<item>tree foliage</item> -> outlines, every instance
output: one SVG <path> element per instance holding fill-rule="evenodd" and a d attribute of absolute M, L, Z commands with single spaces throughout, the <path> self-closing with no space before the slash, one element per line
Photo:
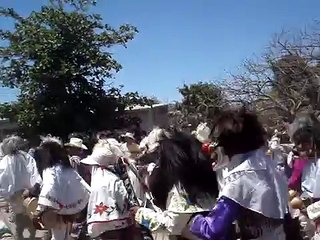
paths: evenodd
<path fill-rule="evenodd" d="M 267 52 L 260 57 L 254 60 L 246 60 L 243 66 L 243 72 L 231 76 L 225 84 L 224 90 L 228 92 L 229 96 L 233 96 L 231 100 L 248 103 L 255 107 L 269 124 L 272 120 L 274 124 L 278 124 L 283 120 L 287 121 L 293 118 L 296 113 L 303 110 L 320 111 L 320 83 L 319 79 L 320 73 L 319 57 L 320 41 L 319 21 L 315 23 L 305 31 L 294 34 L 282 33 L 276 36 L 272 41 Z"/>
<path fill-rule="evenodd" d="M 0 37 L 5 43 L 0 49 L 1 64 L 0 69 L 0 80 L 5 87 L 14 87 L 20 90 L 18 101 L 13 107 L 20 110 L 16 113 L 17 122 L 24 130 L 30 133 L 51 133 L 63 136 L 72 131 L 84 131 L 92 128 L 101 129 L 116 126 L 115 120 L 121 112 L 117 109 L 123 109 L 130 98 L 140 103 L 145 101 L 136 93 L 121 96 L 121 89 L 112 87 L 106 79 L 111 78 L 121 69 L 121 65 L 113 58 L 110 48 L 119 45 L 125 46 L 137 34 L 137 29 L 130 25 L 122 25 L 118 28 L 114 28 L 104 23 L 100 15 L 90 13 L 86 10 L 96 2 L 81 0 L 51 0 L 49 4 L 42 6 L 40 11 L 35 11 L 26 17 L 20 16 L 14 9 L 6 8 L 0 8 L 0 16 L 10 18 L 15 22 L 14 30 L 0 30 Z"/>
<path fill-rule="evenodd" d="M 174 110 L 170 112 L 171 116 L 171 120 L 172 124 L 185 126 L 189 124 L 196 126 L 199 122 L 203 121 L 207 121 L 211 114 L 213 114 L 216 109 L 220 109 L 226 104 L 225 97 L 221 88 L 213 83 L 207 82 L 200 82 L 188 85 L 184 85 L 178 90 L 182 96 L 182 101 L 176 104 Z"/>

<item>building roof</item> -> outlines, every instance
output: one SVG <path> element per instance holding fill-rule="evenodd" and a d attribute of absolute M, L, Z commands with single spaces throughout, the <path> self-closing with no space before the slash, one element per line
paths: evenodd
<path fill-rule="evenodd" d="M 0 118 L 0 123 L 9 123 L 10 122 L 9 118 Z"/>
<path fill-rule="evenodd" d="M 155 104 L 151 106 L 147 105 L 144 106 L 138 105 L 131 107 L 129 107 L 125 108 L 125 111 L 130 111 L 145 110 L 153 108 L 156 108 L 168 106 L 170 104 L 163 103 L 159 103 L 161 104 Z"/>

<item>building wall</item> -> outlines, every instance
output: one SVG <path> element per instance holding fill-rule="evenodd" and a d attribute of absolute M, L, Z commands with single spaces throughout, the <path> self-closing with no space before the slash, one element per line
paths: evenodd
<path fill-rule="evenodd" d="M 163 106 L 159 106 L 151 108 L 135 109 L 136 110 L 127 111 L 127 113 L 131 116 L 140 118 L 142 120 L 141 125 L 140 125 L 143 130 L 147 131 L 147 132 L 152 130 L 155 126 L 163 127 L 167 127 L 169 122 L 168 111 L 168 105 L 161 105 Z"/>
<path fill-rule="evenodd" d="M 1 140 L 7 136 L 8 135 L 15 133 L 18 129 L 18 127 L 16 123 L 12 123 L 7 121 L 1 120 L 0 121 L 0 140 Z"/>

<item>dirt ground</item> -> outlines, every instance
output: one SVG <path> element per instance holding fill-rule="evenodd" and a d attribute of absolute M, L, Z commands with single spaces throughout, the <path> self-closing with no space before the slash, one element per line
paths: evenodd
<path fill-rule="evenodd" d="M 8 207 L 6 202 L 2 199 L 0 199 L 0 226 L 1 226 L 5 225 L 13 234 L 15 231 L 15 224 L 11 222 L 11 218 L 10 220 L 11 215 L 8 211 Z M 13 235 L 9 236 L 8 237 L 7 234 L 4 236 L 0 236 L 0 239 L 3 240 L 12 240 L 14 239 Z M 40 239 L 44 236 L 44 232 L 42 231 L 37 231 L 36 235 L 36 239 Z M 29 239 L 29 233 L 26 229 L 24 232 L 24 237 L 25 239 Z"/>

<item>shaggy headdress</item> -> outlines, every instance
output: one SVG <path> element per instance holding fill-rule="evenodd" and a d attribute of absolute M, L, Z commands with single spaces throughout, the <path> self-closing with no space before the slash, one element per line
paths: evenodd
<path fill-rule="evenodd" d="M 52 142 L 57 143 L 62 146 L 63 146 L 63 142 L 62 141 L 59 137 L 56 137 L 49 135 L 45 136 L 42 136 L 40 137 L 41 141 L 41 145 L 45 143 L 49 143 Z"/>
<path fill-rule="evenodd" d="M 158 127 L 155 127 L 144 140 L 140 145 L 140 149 L 142 149 L 147 148 L 149 152 L 151 152 L 159 146 L 160 139 L 161 140 L 171 137 L 168 135 L 170 135 L 166 130 Z"/>
<path fill-rule="evenodd" d="M 18 136 L 14 135 L 15 136 L 10 136 L 4 139 L 1 145 L 1 150 L 4 156 L 7 155 L 12 155 L 16 153 L 24 147 L 26 143 L 26 141 L 22 138 Z"/>

